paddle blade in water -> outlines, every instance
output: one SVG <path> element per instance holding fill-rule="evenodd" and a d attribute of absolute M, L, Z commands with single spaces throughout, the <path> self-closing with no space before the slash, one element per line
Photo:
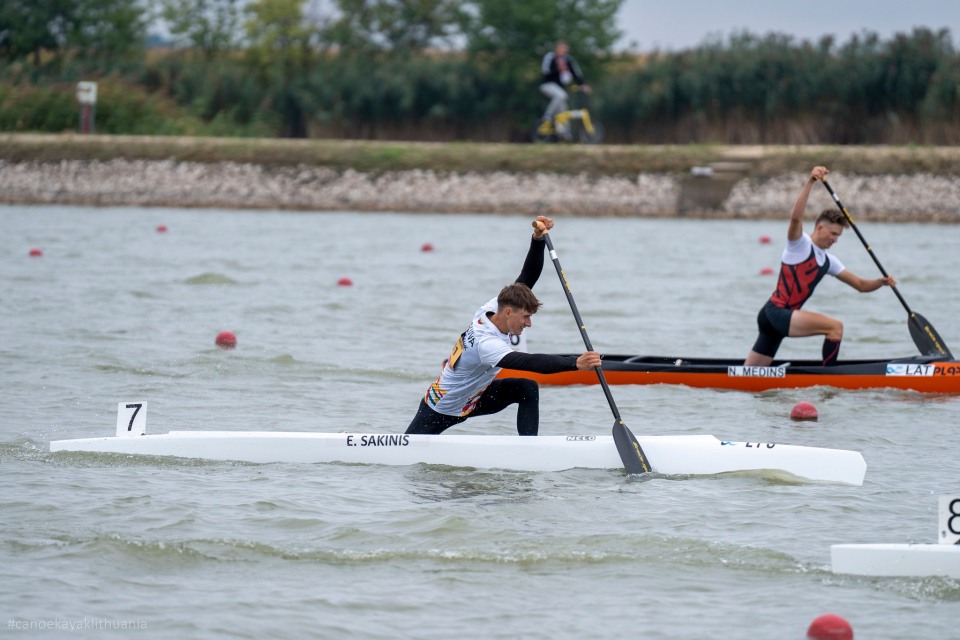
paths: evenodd
<path fill-rule="evenodd" d="M 627 473 L 633 475 L 640 475 L 652 473 L 652 469 L 643 451 L 634 435 L 621 420 L 616 420 L 612 430 L 613 438 Z"/>
<path fill-rule="evenodd" d="M 914 312 L 910 315 L 908 323 L 910 334 L 919 350 L 924 355 L 932 355 L 943 356 L 952 359 L 954 358 L 939 335 L 930 323 L 920 314 Z"/>

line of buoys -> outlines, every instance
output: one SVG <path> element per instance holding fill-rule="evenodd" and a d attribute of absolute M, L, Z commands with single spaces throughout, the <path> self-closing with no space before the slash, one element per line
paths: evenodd
<path fill-rule="evenodd" d="M 807 632 L 807 640 L 853 640 L 854 636 L 852 628 L 848 621 L 836 614 L 830 613 L 819 616 L 813 620 L 809 626 Z"/>
<path fill-rule="evenodd" d="M 808 402 L 800 402 L 795 404 L 791 411 L 790 416 L 791 419 L 797 421 L 818 421 L 818 412 L 815 406 Z"/>
<path fill-rule="evenodd" d="M 769 267 L 765 267 L 760 270 L 760 275 L 765 276 L 769 276 L 774 274 L 774 270 Z M 771 244 L 771 239 L 769 235 L 761 235 L 759 238 L 759 244 Z"/>
<path fill-rule="evenodd" d="M 225 330 L 218 333 L 215 339 L 215 344 L 221 348 L 230 349 L 234 348 L 237 343 L 236 335 L 230 331 Z"/>

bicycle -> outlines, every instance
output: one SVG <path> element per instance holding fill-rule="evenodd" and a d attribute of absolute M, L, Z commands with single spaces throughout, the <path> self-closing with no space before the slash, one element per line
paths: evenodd
<path fill-rule="evenodd" d="M 559 113 L 551 120 L 540 119 L 534 124 L 530 136 L 531 141 L 540 143 L 577 142 L 585 144 L 597 144 L 602 141 L 604 131 L 602 125 L 594 120 L 589 111 L 589 94 L 584 92 L 579 94 L 584 96 L 584 106 L 576 109 L 568 109 Z M 579 92 L 579 87 L 575 86 L 570 89 L 575 93 Z"/>

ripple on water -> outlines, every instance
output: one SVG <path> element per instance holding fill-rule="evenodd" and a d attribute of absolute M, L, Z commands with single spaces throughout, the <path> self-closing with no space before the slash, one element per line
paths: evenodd
<path fill-rule="evenodd" d="M 184 282 L 189 285 L 234 285 L 239 282 L 225 275 L 217 273 L 203 273 L 187 278 Z"/>

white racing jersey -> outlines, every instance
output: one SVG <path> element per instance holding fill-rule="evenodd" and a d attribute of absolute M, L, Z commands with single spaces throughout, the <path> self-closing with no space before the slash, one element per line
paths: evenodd
<path fill-rule="evenodd" d="M 834 276 L 839 275 L 845 268 L 841 261 L 832 254 L 829 254 L 824 250 L 814 244 L 809 234 L 805 232 L 797 239 L 792 241 L 788 241 L 782 253 L 781 262 L 788 265 L 794 265 L 802 263 L 809 258 L 812 250 L 816 258 L 816 262 L 818 266 L 822 266 L 829 255 L 830 263 L 827 274 Z"/>
<path fill-rule="evenodd" d="M 477 310 L 470 325 L 457 341 L 442 369 L 440 376 L 429 388 L 424 398 L 425 403 L 440 414 L 463 417 L 469 415 L 474 409 L 481 395 L 501 370 L 496 364 L 508 353 L 525 345 L 522 334 L 518 336 L 502 333 L 487 317 L 487 312 L 497 312 L 497 302 L 495 298 Z"/>
<path fill-rule="evenodd" d="M 511 348 L 516 351 L 527 352 L 526 334 L 524 332 L 518 336 L 512 333 L 507 334 L 510 341 Z M 493 298 L 476 311 L 474 318 L 475 322 L 480 317 L 486 317 L 486 313 L 496 313 L 498 310 L 497 298 Z"/>

